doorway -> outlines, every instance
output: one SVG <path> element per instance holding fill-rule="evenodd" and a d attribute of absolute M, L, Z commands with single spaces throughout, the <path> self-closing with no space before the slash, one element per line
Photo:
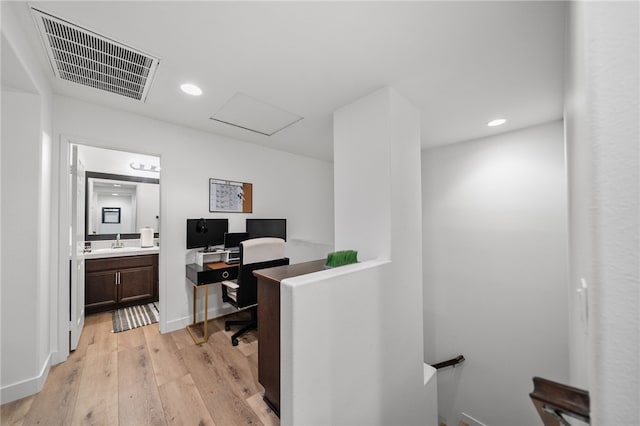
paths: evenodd
<path fill-rule="evenodd" d="M 68 248 L 68 278 L 69 350 L 75 350 L 82 332 L 85 315 L 95 312 L 114 311 L 121 308 L 129 312 L 140 305 L 142 313 L 152 306 L 156 311 L 154 322 L 158 320 L 159 283 L 158 262 L 159 255 L 160 195 L 160 157 L 151 155 L 96 147 L 69 141 L 68 206 L 67 220 L 69 225 Z"/>

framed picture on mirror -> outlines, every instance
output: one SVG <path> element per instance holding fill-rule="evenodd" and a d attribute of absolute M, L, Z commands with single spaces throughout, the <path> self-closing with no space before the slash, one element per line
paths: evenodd
<path fill-rule="evenodd" d="M 121 221 L 121 208 L 117 207 L 102 207 L 102 223 L 109 224 L 119 224 Z"/>

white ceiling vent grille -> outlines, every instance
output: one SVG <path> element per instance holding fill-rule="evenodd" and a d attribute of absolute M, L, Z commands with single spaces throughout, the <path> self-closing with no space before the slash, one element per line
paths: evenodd
<path fill-rule="evenodd" d="M 55 75 L 61 79 L 124 96 L 144 102 L 147 96 L 154 75 L 159 63 L 159 59 L 53 16 L 32 7 L 37 26 L 38 26 Z"/>

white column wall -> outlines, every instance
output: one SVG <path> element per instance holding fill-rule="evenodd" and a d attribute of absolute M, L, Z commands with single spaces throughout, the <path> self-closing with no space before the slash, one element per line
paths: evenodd
<path fill-rule="evenodd" d="M 437 425 L 437 412 L 428 409 L 435 406 L 436 394 L 426 388 L 423 362 L 422 317 L 420 149 L 419 116 L 417 110 L 390 88 L 384 88 L 334 112 L 335 249 L 353 249 L 359 252 L 360 263 L 283 281 L 281 301 L 281 374 L 282 378 L 281 421 L 283 425 L 298 424 Z"/>
<path fill-rule="evenodd" d="M 359 102 L 343 107 L 334 114 L 334 189 L 335 211 L 335 250 L 356 249 L 360 260 L 366 260 L 378 258 L 390 258 L 391 250 L 391 177 L 390 151 L 389 92 L 379 91 Z"/>
<path fill-rule="evenodd" d="M 420 375 L 413 375 L 413 368 L 423 369 L 422 320 L 422 221 L 420 159 L 420 123 L 418 111 L 393 89 L 384 88 L 341 108 L 334 113 L 334 152 L 336 249 L 355 249 L 359 251 L 359 259 L 364 260 L 375 258 L 392 260 L 389 285 L 380 296 L 381 312 L 376 320 L 385 343 L 381 348 L 381 362 L 385 372 L 384 383 L 391 389 L 403 389 L 422 382 Z M 396 410 L 382 410 L 388 422 L 396 422 L 404 404 L 409 414 L 415 401 L 409 398 L 395 402 Z M 402 347 L 405 369 L 390 368 L 392 364 L 398 362 L 398 349 Z"/>

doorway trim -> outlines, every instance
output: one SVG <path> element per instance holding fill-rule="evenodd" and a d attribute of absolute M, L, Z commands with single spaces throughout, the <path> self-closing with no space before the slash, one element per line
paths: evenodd
<path fill-rule="evenodd" d="M 71 246 L 70 211 L 71 207 L 70 180 L 71 165 L 69 160 L 71 144 L 82 145 L 97 148 L 136 153 L 158 157 L 162 165 L 162 156 L 157 153 L 142 152 L 111 145 L 102 141 L 98 142 L 64 134 L 59 134 L 58 177 L 58 206 L 57 255 L 54 260 L 58 268 L 57 308 L 52 310 L 52 319 L 57 325 L 57 335 L 52 337 L 56 342 L 57 350 L 53 350 L 52 364 L 57 364 L 66 361 L 69 356 L 69 319 L 70 315 L 69 284 L 70 275 L 69 266 L 69 259 Z M 164 271 L 161 248 L 159 252 L 158 272 L 159 278 L 159 302 L 161 313 L 164 309 Z M 163 210 L 162 196 L 163 188 L 161 176 L 159 213 L 160 217 L 159 228 L 159 235 L 166 234 L 162 224 Z M 165 329 L 166 315 L 161 315 L 159 325 L 161 330 Z"/>

